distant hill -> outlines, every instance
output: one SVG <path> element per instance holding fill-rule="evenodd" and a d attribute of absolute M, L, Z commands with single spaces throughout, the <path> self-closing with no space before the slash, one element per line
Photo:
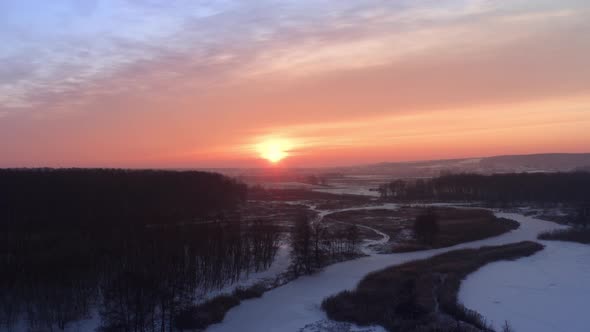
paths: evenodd
<path fill-rule="evenodd" d="M 574 170 L 576 171 L 583 172 L 590 172 L 590 166 L 585 166 L 583 167 L 578 167 Z"/>
<path fill-rule="evenodd" d="M 500 156 L 484 158 L 480 164 L 482 168 L 496 171 L 500 170 L 517 171 L 570 171 L 581 168 L 590 168 L 590 153 L 588 154 L 544 154 L 524 155 Z"/>
<path fill-rule="evenodd" d="M 590 171 L 590 153 L 571 154 L 567 153 L 553 153 L 549 154 L 513 155 L 507 155 L 479 158 L 474 158 L 441 160 L 406 162 L 382 163 L 362 166 L 337 168 L 333 170 L 345 174 L 365 174 L 386 175 L 398 177 L 424 177 L 435 176 L 445 172 L 458 173 L 469 172 L 485 174 L 516 172 L 558 172 L 581 171 Z"/>

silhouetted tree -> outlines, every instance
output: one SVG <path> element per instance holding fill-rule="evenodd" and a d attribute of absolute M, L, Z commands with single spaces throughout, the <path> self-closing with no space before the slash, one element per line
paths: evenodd
<path fill-rule="evenodd" d="M 581 203 L 577 206 L 574 220 L 574 224 L 581 227 L 586 228 L 590 225 L 590 203 Z"/>
<path fill-rule="evenodd" d="M 358 226 L 356 225 L 351 225 L 347 227 L 347 233 L 346 237 L 347 241 L 347 253 L 350 254 L 354 254 L 360 242 L 360 231 Z"/>
<path fill-rule="evenodd" d="M 239 280 L 244 274 L 265 269 L 273 262 L 281 231 L 270 222 L 259 220 L 248 222 L 241 219 L 236 209 L 246 196 L 244 185 L 218 174 L 195 172 L 105 170 L 36 170 L 0 170 L 0 286 L 0 330 L 10 330 L 19 319 L 29 322 L 31 330 L 47 330 L 64 329 L 72 322 L 86 317 L 95 308 L 99 309 L 103 331 L 172 331 L 176 315 L 194 303 L 196 296 Z"/>
<path fill-rule="evenodd" d="M 313 271 L 312 250 L 312 229 L 309 216 L 306 214 L 300 214 L 296 220 L 293 231 L 291 234 L 291 245 L 292 253 L 291 251 L 292 269 L 294 274 L 299 275 L 303 273 L 309 274 Z"/>
<path fill-rule="evenodd" d="M 438 216 L 433 209 L 429 209 L 426 213 L 416 216 L 413 226 L 413 230 L 416 238 L 426 244 L 431 245 L 434 243 L 439 232 Z"/>
<path fill-rule="evenodd" d="M 317 267 L 321 266 L 322 262 L 322 241 L 326 238 L 327 232 L 327 228 L 323 223 L 316 221 L 311 226 L 311 239 L 313 247 L 313 252 L 314 266 Z"/>
<path fill-rule="evenodd" d="M 530 202 L 545 204 L 566 203 L 576 205 L 587 200 L 590 195 L 590 172 L 571 172 L 569 173 L 516 173 L 487 175 L 475 174 L 446 174 L 431 179 L 405 180 L 407 181 L 398 180 L 391 182 L 387 185 L 381 185 L 378 189 L 383 199 L 412 200 L 482 201 L 500 205 L 506 205 Z"/>
<path fill-rule="evenodd" d="M 389 184 L 382 184 L 378 186 L 377 191 L 379 192 L 381 199 L 388 199 L 390 196 L 390 188 Z"/>

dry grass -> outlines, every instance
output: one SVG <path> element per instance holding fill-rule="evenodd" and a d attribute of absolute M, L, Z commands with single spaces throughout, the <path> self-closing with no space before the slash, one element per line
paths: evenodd
<path fill-rule="evenodd" d="M 332 202 L 352 202 L 355 204 L 361 204 L 368 203 L 372 200 L 370 197 L 358 195 L 338 194 L 320 192 L 304 189 L 255 189 L 253 188 L 248 191 L 248 200 L 269 201 L 299 201 L 303 200 Z"/>
<path fill-rule="evenodd" d="M 330 319 L 351 322 L 361 325 L 380 325 L 391 331 L 445 331 L 474 329 L 487 331 L 491 329 L 483 317 L 476 312 L 467 309 L 457 302 L 457 294 L 461 281 L 468 275 L 487 263 L 500 260 L 509 260 L 532 255 L 544 247 L 536 242 L 521 242 L 514 244 L 476 249 L 457 250 L 427 259 L 388 268 L 368 275 L 360 282 L 355 290 L 342 292 L 323 301 L 322 307 Z"/>
<path fill-rule="evenodd" d="M 440 231 L 432 247 L 437 248 L 447 247 L 461 243 L 479 240 L 503 234 L 519 227 L 519 223 L 509 219 L 495 217 L 492 212 L 485 210 L 461 210 L 457 209 L 453 214 L 446 211 L 441 214 L 439 222 Z"/>
<path fill-rule="evenodd" d="M 411 223 L 409 223 L 410 217 L 405 209 L 398 210 L 376 209 L 360 209 L 358 210 L 346 211 L 333 213 L 325 216 L 324 221 L 329 222 L 340 222 L 363 225 L 377 229 L 389 235 L 393 239 L 405 228 L 411 227 Z"/>
<path fill-rule="evenodd" d="M 391 239 L 388 247 L 384 248 L 383 252 L 404 252 L 446 247 L 461 243 L 479 240 L 499 235 L 518 228 L 518 222 L 502 218 L 498 218 L 490 211 L 482 209 L 464 209 L 441 207 L 435 208 L 434 211 L 439 218 L 439 232 L 433 243 L 429 245 L 424 244 L 412 237 L 410 231 L 417 216 L 424 213 L 428 209 L 423 207 L 403 207 L 397 210 L 378 209 L 374 210 L 357 210 L 334 213 L 325 217 L 325 221 L 338 221 L 363 225 L 377 229 L 389 235 Z"/>

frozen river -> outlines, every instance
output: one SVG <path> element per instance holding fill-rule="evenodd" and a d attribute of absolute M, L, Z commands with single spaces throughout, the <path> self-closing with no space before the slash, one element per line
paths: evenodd
<path fill-rule="evenodd" d="M 532 256 L 513 261 L 496 262 L 485 266 L 467 277 L 460 290 L 459 298 L 468 308 L 476 310 L 498 329 L 506 320 L 518 332 L 552 332 L 556 331 L 579 332 L 590 331 L 590 319 L 588 307 L 590 303 L 590 246 L 576 243 L 548 241 L 538 241 L 547 246 L 544 250 Z"/>
<path fill-rule="evenodd" d="M 413 260 L 426 258 L 448 251 L 463 248 L 476 248 L 486 245 L 499 245 L 528 240 L 536 241 L 537 235 L 541 232 L 563 227 L 554 223 L 540 220 L 518 214 L 502 213 L 496 213 L 500 217 L 510 218 L 522 223 L 520 228 L 500 236 L 462 244 L 447 248 L 409 253 L 391 254 L 382 255 L 376 254 L 351 261 L 335 264 L 314 275 L 303 277 L 266 293 L 260 298 L 246 301 L 228 312 L 223 322 L 209 327 L 207 331 L 211 332 L 230 331 L 275 332 L 282 331 L 299 331 L 303 328 L 327 320 L 320 308 L 321 301 L 326 297 L 347 289 L 352 289 L 367 273 Z M 555 248 L 549 243 L 549 253 L 556 251 L 556 255 L 551 254 L 547 255 L 545 250 L 529 259 L 539 259 L 546 266 L 545 270 L 550 271 L 561 266 L 555 260 L 561 262 L 562 256 L 558 253 L 562 250 L 570 250 L 571 246 L 565 243 L 555 243 Z M 528 265 L 526 260 L 520 260 L 512 263 L 526 269 Z M 570 304 L 562 301 L 562 307 L 569 308 Z M 462 289 L 465 294 L 471 293 L 468 289 Z M 482 309 L 481 314 L 487 316 L 487 312 Z M 478 287 L 487 288 L 487 284 L 482 284 Z M 547 316 L 546 320 L 552 320 L 552 316 Z M 479 311 L 480 307 L 471 307 Z M 528 310 L 525 306 L 523 313 Z M 580 290 L 577 286 L 574 291 Z M 474 303 L 465 303 L 469 306 Z M 521 332 L 530 330 L 517 330 Z M 529 331 L 541 331 L 537 329 Z"/>

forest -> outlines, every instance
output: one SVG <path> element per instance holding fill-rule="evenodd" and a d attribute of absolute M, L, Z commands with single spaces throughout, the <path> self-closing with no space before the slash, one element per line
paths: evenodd
<path fill-rule="evenodd" d="M 121 169 L 0 169 L 0 227 L 17 228 L 23 229 L 29 227 L 38 230 L 42 228 L 61 229 L 83 228 L 128 227 L 132 225 L 140 225 L 204 220 L 234 209 L 246 199 L 247 189 L 246 185 L 218 174 L 192 171 L 127 170 Z"/>
<path fill-rule="evenodd" d="M 528 203 L 532 202 L 539 203 L 565 203 L 578 205 L 587 203 L 590 198 L 590 172 L 570 172 L 568 173 L 513 173 L 488 175 L 474 174 L 447 174 L 429 179 L 396 180 L 385 184 L 380 185 L 378 189 L 382 199 L 391 200 L 429 200 L 452 201 L 483 201 L 494 204 L 502 205 Z"/>
<path fill-rule="evenodd" d="M 272 262 L 278 247 L 281 234 L 277 226 L 262 220 L 243 220 L 237 207 L 245 201 L 247 190 L 245 185 L 218 174 L 195 172 L 113 170 L 77 170 L 30 169 L 26 170 L 0 170 L 0 272 L 0 329 L 10 331 L 18 321 L 25 320 L 32 330 L 63 329 L 69 323 L 99 313 L 102 331 L 172 331 L 177 317 L 209 290 L 222 287 L 246 274 L 267 268 Z"/>

